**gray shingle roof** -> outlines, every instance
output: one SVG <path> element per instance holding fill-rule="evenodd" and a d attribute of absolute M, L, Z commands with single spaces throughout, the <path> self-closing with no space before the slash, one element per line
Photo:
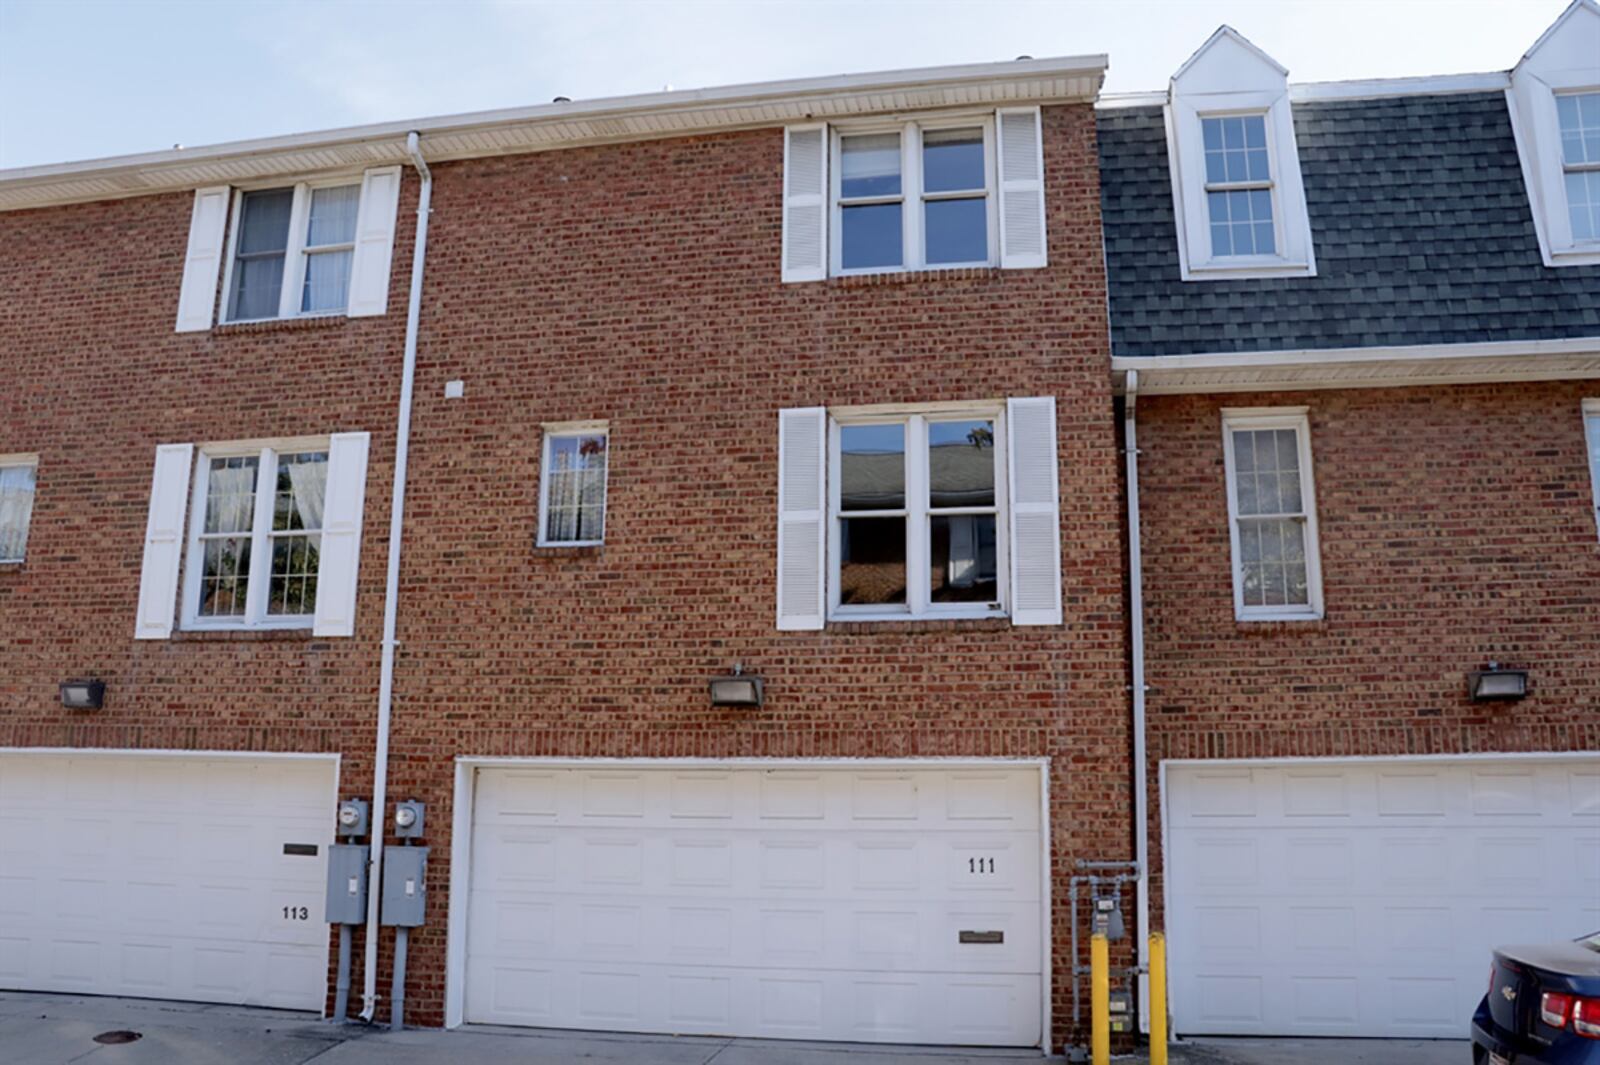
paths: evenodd
<path fill-rule="evenodd" d="M 1101 111 L 1098 117 L 1102 193 L 1114 355 L 1129 356 L 1356 347 L 1600 336 L 1600 266 L 1543 266 L 1503 93 L 1295 103 L 1294 119 L 1319 276 L 1311 278 L 1184 282 L 1180 279 L 1162 111 L 1159 107 Z"/>

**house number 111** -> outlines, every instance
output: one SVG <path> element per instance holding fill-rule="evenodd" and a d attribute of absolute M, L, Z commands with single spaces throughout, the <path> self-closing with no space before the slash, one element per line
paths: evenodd
<path fill-rule="evenodd" d="M 993 874 L 995 871 L 995 859 L 991 857 L 985 858 L 969 858 L 969 874 Z"/>

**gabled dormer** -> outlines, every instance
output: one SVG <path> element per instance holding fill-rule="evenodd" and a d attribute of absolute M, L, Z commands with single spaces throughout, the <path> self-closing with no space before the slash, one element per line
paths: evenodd
<path fill-rule="evenodd" d="M 1513 68 L 1508 98 L 1520 159 L 1545 265 L 1554 267 L 1600 263 L 1600 4 L 1593 0 L 1575 0 Z"/>
<path fill-rule="evenodd" d="M 1165 112 L 1181 273 L 1185 281 L 1315 276 L 1315 264 L 1289 99 L 1287 70 L 1227 25 L 1222 27 L 1172 76 Z"/>

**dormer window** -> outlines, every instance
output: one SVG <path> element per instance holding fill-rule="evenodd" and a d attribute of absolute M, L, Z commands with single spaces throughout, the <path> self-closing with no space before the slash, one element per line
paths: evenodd
<path fill-rule="evenodd" d="M 1265 114 L 1201 118 L 1205 155 L 1205 183 L 1213 256 L 1275 255 L 1273 191 L 1267 147 Z"/>
<path fill-rule="evenodd" d="M 1173 76 L 1167 109 L 1168 145 L 1181 273 L 1184 280 L 1311 276 L 1316 273 L 1284 68 L 1228 27 L 1223 27 Z"/>
<path fill-rule="evenodd" d="M 1600 264 L 1600 4 L 1593 0 L 1575 0 L 1514 67 L 1508 97 L 1520 160 L 1544 264 L 1553 267 Z"/>
<path fill-rule="evenodd" d="M 1572 234 L 1575 243 L 1600 242 L 1600 91 L 1557 95 L 1556 102 L 1559 129 L 1561 140 L 1564 184 Z"/>

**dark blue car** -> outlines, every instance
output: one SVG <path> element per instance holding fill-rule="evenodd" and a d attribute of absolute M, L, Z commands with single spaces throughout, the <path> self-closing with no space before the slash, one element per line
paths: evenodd
<path fill-rule="evenodd" d="M 1488 992 L 1478 1008 L 1472 1022 L 1473 1065 L 1600 1065 L 1600 932 L 1574 942 L 1555 945 L 1499 948 L 1495 951 Z"/>

